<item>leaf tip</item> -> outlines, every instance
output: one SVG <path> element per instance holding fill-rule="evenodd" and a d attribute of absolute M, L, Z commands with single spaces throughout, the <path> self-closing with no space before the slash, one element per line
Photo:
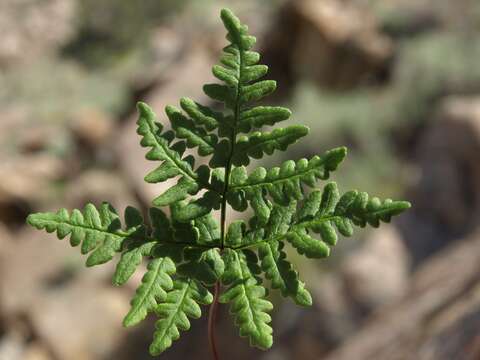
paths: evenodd
<path fill-rule="evenodd" d="M 137 109 L 140 113 L 151 112 L 152 110 L 146 103 L 139 101 L 136 105 Z"/>
<path fill-rule="evenodd" d="M 26 219 L 26 224 L 30 225 L 31 226 L 35 227 L 36 222 L 36 218 L 38 215 L 38 213 L 31 213 L 33 214 L 29 214 Z"/>

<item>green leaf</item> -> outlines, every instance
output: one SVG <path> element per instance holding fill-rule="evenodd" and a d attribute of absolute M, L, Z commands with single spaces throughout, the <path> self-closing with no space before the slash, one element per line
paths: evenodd
<path fill-rule="evenodd" d="M 247 136 L 242 136 L 238 139 L 235 147 L 235 151 L 232 158 L 232 162 L 235 166 L 246 165 L 250 164 L 250 158 L 259 159 L 265 154 L 271 155 L 276 150 L 285 151 L 288 146 L 296 142 L 301 138 L 308 134 L 309 130 L 306 126 L 296 125 L 288 127 L 276 129 L 271 132 L 254 132 Z"/>
<path fill-rule="evenodd" d="M 134 273 L 137 268 L 141 263 L 144 256 L 150 256 L 151 252 L 153 248 L 157 243 L 156 241 L 151 241 L 144 243 L 137 241 L 131 243 L 123 253 L 120 260 L 117 264 L 112 283 L 116 286 L 120 286 L 126 283 Z"/>
<path fill-rule="evenodd" d="M 303 159 L 296 162 L 290 161 L 284 162 L 281 167 L 275 167 L 268 170 L 261 167 L 257 168 L 248 176 L 245 167 L 238 167 L 233 169 L 230 179 L 230 185 L 227 197 L 229 204 L 235 209 L 240 211 L 246 208 L 248 202 L 257 201 L 262 198 L 264 194 L 269 194 L 275 203 L 282 204 L 287 204 L 292 200 L 301 200 L 303 197 L 303 192 L 302 183 L 311 187 L 315 186 L 317 179 L 326 180 L 329 176 L 331 171 L 334 171 L 342 161 L 346 154 L 346 148 L 339 148 L 327 152 L 321 157 L 315 156 L 309 160 Z M 267 216 L 269 211 L 264 210 Z"/>
<path fill-rule="evenodd" d="M 269 301 L 265 299 L 266 293 L 265 288 L 259 285 L 259 281 L 256 276 L 258 272 L 242 251 L 230 251 L 229 255 L 226 259 L 224 281 L 233 280 L 230 286 L 220 297 L 220 303 L 231 303 L 230 310 L 235 318 L 235 323 L 240 329 L 240 336 L 244 336 L 248 337 L 251 345 L 263 349 L 267 349 L 271 347 L 273 342 L 272 333 L 272 328 L 268 325 L 271 321 L 271 316 L 267 313 L 272 310 L 273 306 Z"/>
<path fill-rule="evenodd" d="M 291 115 L 291 111 L 287 108 L 279 107 L 260 106 L 241 112 L 238 124 L 239 131 L 247 133 L 255 128 L 260 128 L 264 126 L 268 125 L 272 126 L 279 122 L 289 119 Z"/>
<path fill-rule="evenodd" d="M 239 86 L 238 85 L 239 81 L 238 80 L 238 74 L 239 72 L 234 70 L 228 69 L 222 66 L 217 65 L 213 66 L 212 71 L 213 75 L 220 80 L 224 81 L 228 86 L 233 87 Z"/>
<path fill-rule="evenodd" d="M 201 156 L 206 156 L 212 154 L 214 151 L 218 140 L 216 136 L 217 135 L 209 134 L 201 127 L 197 127 L 192 120 L 184 116 L 180 110 L 172 106 L 167 106 L 165 111 L 178 138 L 185 139 L 188 148 L 198 147 L 198 154 Z"/>
<path fill-rule="evenodd" d="M 243 220 L 237 220 L 233 222 L 232 222 L 228 228 L 228 230 L 226 236 L 225 245 L 227 246 L 234 247 L 240 245 L 241 245 L 243 234 L 246 228 L 245 224 Z"/>
<path fill-rule="evenodd" d="M 70 244 L 75 247 L 81 244 L 81 253 L 86 254 L 91 253 L 86 262 L 87 266 L 99 265 L 110 261 L 116 253 L 121 251 L 123 242 L 133 234 L 136 233 L 143 224 L 122 231 L 120 220 L 116 212 L 110 204 L 104 202 L 98 210 L 93 204 L 87 204 L 82 212 L 76 209 L 70 214 L 66 209 L 61 209 L 57 212 L 38 213 L 29 215 L 26 222 L 38 229 L 45 229 L 48 233 L 56 232 L 59 239 L 63 239 L 70 234 Z"/>
<path fill-rule="evenodd" d="M 199 235 L 197 243 L 201 245 L 206 245 L 214 247 L 220 245 L 221 237 L 221 233 L 218 222 L 213 218 L 212 214 L 208 214 L 208 215 L 195 219 L 194 223 Z"/>
<path fill-rule="evenodd" d="M 268 73 L 268 67 L 265 65 L 254 65 L 250 66 L 245 66 L 245 67 L 242 72 L 242 84 L 247 84 L 255 81 L 258 80 L 263 77 Z"/>
<path fill-rule="evenodd" d="M 203 86 L 204 93 L 212 99 L 217 101 L 226 103 L 227 104 L 231 104 L 234 100 L 234 95 L 235 95 L 229 87 L 224 85 L 216 84 L 208 84 Z"/>
<path fill-rule="evenodd" d="M 212 286 L 222 277 L 224 270 L 224 262 L 219 252 L 219 249 L 185 249 L 185 260 L 188 261 L 178 267 L 178 273 L 189 278 L 195 279 L 208 286 Z"/>
<path fill-rule="evenodd" d="M 295 228 L 287 234 L 287 239 L 296 249 L 301 255 L 304 255 L 309 258 L 323 258 L 328 257 L 330 253 L 330 249 L 323 241 L 315 239 L 308 235 L 307 231 L 303 228 Z"/>
<path fill-rule="evenodd" d="M 170 258 L 166 257 L 164 258 L 157 258 L 150 261 L 145 274 L 142 279 L 142 283 L 137 290 L 135 295 L 131 303 L 131 309 L 124 319 L 123 324 L 127 327 L 133 326 L 144 320 L 148 313 L 154 311 L 159 304 L 166 300 L 167 295 L 167 291 L 173 289 L 173 281 L 171 277 L 176 271 L 175 264 Z"/>
<path fill-rule="evenodd" d="M 221 197 L 218 192 L 214 191 L 207 191 L 202 197 L 187 204 L 182 204 L 178 203 L 174 204 L 172 208 L 173 212 L 172 216 L 178 221 L 183 222 L 187 222 L 194 219 L 204 216 L 208 214 L 214 209 L 219 209 L 221 201 Z"/>
<path fill-rule="evenodd" d="M 261 262 L 262 270 L 265 272 L 266 276 L 271 282 L 274 289 L 280 289 L 283 296 L 290 296 L 298 305 L 305 306 L 312 306 L 312 299 L 310 294 L 305 288 L 304 283 L 300 282 L 298 278 L 298 273 L 293 268 L 292 264 L 286 260 L 286 255 L 283 250 L 284 244 L 280 241 L 278 242 L 269 242 L 260 244 L 258 249 Z"/>
<path fill-rule="evenodd" d="M 242 25 L 240 21 L 230 10 L 226 9 L 222 9 L 221 14 L 221 18 L 228 32 L 227 39 L 234 44 L 241 50 L 249 50 L 254 45 L 256 40 L 253 36 L 249 36 L 247 33 L 248 28 L 244 25 Z"/>
<path fill-rule="evenodd" d="M 155 121 L 156 117 L 152 109 L 145 104 L 140 102 L 137 106 L 139 111 L 138 127 L 137 132 L 142 136 L 141 145 L 144 147 L 150 147 L 151 149 L 145 157 L 149 160 L 163 161 L 161 165 L 147 175 L 144 179 L 148 182 L 154 182 L 163 181 L 176 176 L 182 176 L 177 184 L 155 199 L 153 203 L 157 206 L 165 206 L 184 199 L 189 195 L 193 195 L 203 188 L 209 188 L 209 184 L 203 179 L 193 170 L 194 162 L 190 157 L 182 158 L 183 153 L 186 147 L 185 143 L 181 142 L 171 145 L 173 137 L 171 132 L 162 133 L 162 125 Z M 199 151 L 203 154 L 211 153 L 214 145 L 216 141 L 214 137 L 208 137 L 202 138 L 194 133 L 195 129 L 189 119 L 179 120 L 178 113 L 169 108 L 169 112 L 178 131 L 186 139 L 189 146 L 199 146 Z M 206 143 L 205 140 L 209 138 L 210 144 Z"/>
<path fill-rule="evenodd" d="M 171 187 L 162 194 L 153 200 L 153 205 L 158 206 L 167 206 L 186 199 L 189 194 L 193 195 L 197 193 L 199 189 L 199 184 L 186 178 L 187 177 L 182 177 L 177 183 L 177 184 Z"/>
<path fill-rule="evenodd" d="M 258 101 L 271 94 L 276 90 L 276 82 L 272 80 L 265 80 L 243 87 L 242 94 L 240 98 L 240 103 L 246 103 L 254 101 Z"/>
<path fill-rule="evenodd" d="M 113 278 L 113 285 L 122 285 L 128 281 L 145 258 L 148 262 L 147 270 L 131 302 L 131 309 L 124 319 L 125 326 L 136 325 L 153 311 L 159 316 L 150 350 L 152 355 L 158 355 L 170 347 L 180 334 L 190 328 L 190 319 L 201 317 L 200 305 L 209 305 L 214 299 L 206 287 L 212 286 L 221 291 L 219 301 L 230 304 L 230 310 L 242 336 L 248 337 L 251 345 L 264 349 L 270 348 L 273 342 L 270 312 L 274 306 L 267 299 L 268 291 L 262 283 L 263 277 L 271 283 L 271 287 L 301 306 L 310 306 L 313 299 L 287 256 L 285 245 L 290 244 L 301 254 L 311 258 L 324 258 L 328 255 L 340 236 L 353 236 L 355 227 L 378 226 L 409 208 L 411 204 L 405 201 L 381 200 L 357 189 L 340 194 L 336 183 L 330 182 L 321 189 L 316 189 L 317 180 L 327 180 L 346 156 L 346 148 L 333 149 L 320 156 L 305 159 L 284 161 L 279 167 L 246 170 L 251 160 L 285 150 L 308 133 L 308 127 L 296 125 L 271 130 L 263 129 L 291 118 L 290 110 L 282 107 L 254 104 L 276 90 L 276 82 L 265 78 L 269 67 L 260 63 L 260 54 L 251 49 L 257 40 L 248 33 L 248 29 L 229 9 L 223 9 L 220 16 L 227 31 L 227 45 L 223 49 L 219 64 L 213 66 L 212 73 L 221 83 L 204 85 L 203 90 L 211 99 L 221 102 L 225 111 L 220 112 L 187 98 L 180 98 L 180 108 L 168 105 L 165 110 L 172 129 L 165 131 L 150 107 L 141 102 L 137 105 L 139 113 L 137 134 L 141 135 L 141 146 L 148 148 L 146 159 L 159 162 L 145 177 L 147 183 L 159 183 L 176 178 L 176 182 L 153 200 L 154 207 L 169 206 L 169 215 L 156 207 L 149 209 L 150 226 L 146 225 L 141 213 L 132 207 L 125 209 L 125 224 L 123 229 L 118 215 L 110 205 L 104 204 L 98 209 L 89 203 L 83 211 L 62 209 L 55 213 L 30 214 L 26 222 L 37 228 L 56 233 L 61 240 L 69 235 L 71 246 L 81 246 L 82 254 L 88 254 L 87 267 L 110 261 L 116 253 L 121 253 Z M 248 222 L 241 220 L 230 222 L 227 203 L 236 211 L 243 212 L 251 208 L 254 214 Z M 186 154 L 187 148 L 196 150 L 199 156 L 211 157 L 196 167 L 194 155 Z"/>
<path fill-rule="evenodd" d="M 177 279 L 174 283 L 174 289 L 167 294 L 165 301 L 160 304 L 155 308 L 155 312 L 160 319 L 156 323 L 153 341 L 150 347 L 150 353 L 154 356 L 159 355 L 171 346 L 173 341 L 177 340 L 180 336 L 180 331 L 186 331 L 190 329 L 190 323 L 189 318 L 197 319 L 201 317 L 201 309 L 199 305 L 209 305 L 213 300 L 213 296 L 197 281 L 190 279 Z"/>
<path fill-rule="evenodd" d="M 188 98 L 185 97 L 181 99 L 180 104 L 183 110 L 198 124 L 204 126 L 207 131 L 213 130 L 217 128 L 219 123 L 223 122 L 223 114 L 214 111 L 207 107 L 203 106 Z"/>
<path fill-rule="evenodd" d="M 393 201 L 389 199 L 382 201 L 375 197 L 369 200 L 368 194 L 350 190 L 340 197 L 336 183 L 331 183 L 326 185 L 323 191 L 312 191 L 300 208 L 296 210 L 296 203 L 293 199 L 288 206 L 274 205 L 264 233 L 259 232 L 259 227 L 266 225 L 255 216 L 252 229 L 244 233 L 241 248 L 256 246 L 263 249 L 264 256 L 270 256 L 269 250 L 264 244 L 274 244 L 284 239 L 288 240 L 299 253 L 310 258 L 322 258 L 330 256 L 330 246 L 335 246 L 338 238 L 336 230 L 345 236 L 353 236 L 353 225 L 363 227 L 369 224 L 374 227 L 378 226 L 381 221 L 388 222 L 394 216 L 399 214 L 409 208 L 410 204 L 404 201 Z M 320 234 L 321 240 L 313 238 L 309 232 Z M 281 224 L 281 231 L 272 231 L 276 224 Z M 264 270 L 272 272 L 271 265 Z M 266 259 L 271 263 L 272 259 Z"/>

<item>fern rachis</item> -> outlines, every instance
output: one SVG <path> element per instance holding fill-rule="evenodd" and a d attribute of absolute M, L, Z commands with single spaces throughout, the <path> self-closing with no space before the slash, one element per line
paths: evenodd
<path fill-rule="evenodd" d="M 55 213 L 39 213 L 28 216 L 28 223 L 37 228 L 56 233 L 60 239 L 70 236 L 71 246 L 81 246 L 81 254 L 88 254 L 87 267 L 111 261 L 116 253 L 121 254 L 113 279 L 114 285 L 122 285 L 131 277 L 144 258 L 148 263 L 147 270 L 131 303 L 132 308 L 123 321 L 125 326 L 135 326 L 151 312 L 159 316 L 150 351 L 154 355 L 161 354 L 190 327 L 190 320 L 201 317 L 201 305 L 210 305 L 209 336 L 214 358 L 218 358 L 214 335 L 214 314 L 218 303 L 229 303 L 241 336 L 248 337 L 251 345 L 264 349 L 270 348 L 273 342 L 270 313 L 274 307 L 267 299 L 268 291 L 262 283 L 262 272 L 273 288 L 299 305 L 310 306 L 313 299 L 283 250 L 287 243 L 308 258 L 326 258 L 338 239 L 337 233 L 351 237 L 355 226 L 377 226 L 410 207 L 409 202 L 388 200 L 383 201 L 359 191 L 348 191 L 341 196 L 335 183 L 329 182 L 321 190 L 316 188 L 317 180 L 327 180 L 345 158 L 346 148 L 338 148 L 310 159 L 290 160 L 270 169 L 260 167 L 248 173 L 245 167 L 250 161 L 283 150 L 307 134 L 310 129 L 301 125 L 293 125 L 267 132 L 260 129 L 288 119 L 292 114 L 287 108 L 251 105 L 276 90 L 276 82 L 262 79 L 267 73 L 268 67 L 258 64 L 261 55 L 252 50 L 255 40 L 230 10 L 223 9 L 221 13 L 229 44 L 224 50 L 219 65 L 213 66 L 213 74 L 224 84 L 207 84 L 203 89 L 209 97 L 224 104 L 225 112 L 219 113 L 186 97 L 180 100 L 180 109 L 169 105 L 165 110 L 173 129 L 165 131 L 148 105 L 139 102 L 138 133 L 143 147 L 150 148 L 145 157 L 160 164 L 144 178 L 150 184 L 178 177 L 178 182 L 155 199 L 149 214 L 151 226 L 147 226 L 139 211 L 130 207 L 126 209 L 123 228 L 115 210 L 109 204 L 102 204 L 100 209 L 89 203 L 83 211 L 62 209 Z M 251 207 L 255 214 L 248 222 L 234 221 L 227 227 L 226 210 L 228 205 L 240 213 Z M 199 156 L 210 157 L 209 165 L 195 166 L 195 157 L 184 154 L 187 148 L 196 149 Z M 220 224 L 211 215 L 215 211 L 220 211 Z M 159 207 L 170 207 L 170 219 Z M 213 287 L 214 295 L 208 290 Z"/>

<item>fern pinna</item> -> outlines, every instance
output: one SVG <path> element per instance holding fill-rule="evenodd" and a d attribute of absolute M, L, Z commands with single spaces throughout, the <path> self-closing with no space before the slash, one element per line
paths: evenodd
<path fill-rule="evenodd" d="M 309 159 L 291 160 L 270 169 L 259 167 L 249 173 L 245 167 L 250 161 L 286 148 L 309 133 L 308 127 L 297 125 L 277 128 L 270 132 L 260 130 L 267 125 L 274 125 L 289 118 L 292 113 L 284 107 L 257 106 L 251 105 L 276 90 L 275 80 L 259 80 L 267 74 L 267 66 L 259 65 L 260 55 L 252 49 L 255 39 L 231 11 L 224 9 L 220 14 L 228 33 L 229 46 L 225 47 L 219 65 L 213 66 L 213 75 L 224 83 L 204 85 L 204 91 L 209 97 L 224 104 L 226 112 L 217 112 L 188 98 L 180 99 L 180 108 L 169 106 L 165 110 L 172 129 L 165 132 L 152 110 L 145 103 L 139 103 L 138 134 L 142 137 L 141 145 L 149 149 L 146 158 L 160 164 L 144 178 L 148 183 L 157 183 L 178 177 L 178 182 L 154 200 L 147 225 L 139 211 L 129 207 L 125 212 L 123 227 L 117 212 L 105 202 L 98 208 L 91 204 L 81 210 L 31 214 L 27 222 L 37 228 L 56 233 L 60 239 L 70 236 L 71 246 L 81 246 L 81 254 L 89 254 L 85 265 L 92 266 L 109 262 L 118 253 L 122 253 L 113 278 L 114 285 L 123 285 L 145 258 L 148 262 L 147 270 L 131 302 L 131 309 L 124 319 L 124 326 L 134 326 L 154 312 L 158 318 L 150 350 L 152 355 L 161 354 L 190 327 L 190 320 L 201 317 L 201 305 L 211 305 L 209 331 L 212 350 L 216 359 L 217 352 L 213 335 L 213 320 L 217 302 L 228 303 L 241 335 L 248 338 L 251 345 L 265 350 L 272 346 L 271 312 L 273 307 L 262 279 L 300 306 L 312 305 L 312 297 L 287 257 L 284 249 L 286 242 L 307 258 L 326 258 L 337 241 L 337 232 L 345 236 L 352 236 L 354 227 L 377 226 L 410 207 L 409 202 L 388 200 L 382 201 L 363 192 L 351 191 L 341 194 L 333 181 L 319 189 L 315 188 L 318 180 L 326 180 L 345 158 L 346 148 L 337 148 Z M 247 223 L 241 220 L 232 222 L 227 228 L 226 210 L 228 205 L 240 213 L 252 207 L 254 215 Z M 186 148 L 195 148 L 201 157 L 210 157 L 208 165 L 196 166 L 194 156 L 185 154 Z M 170 218 L 159 208 L 169 206 Z M 220 222 L 211 214 L 216 210 L 220 211 Z M 215 296 L 208 290 L 214 287 Z"/>

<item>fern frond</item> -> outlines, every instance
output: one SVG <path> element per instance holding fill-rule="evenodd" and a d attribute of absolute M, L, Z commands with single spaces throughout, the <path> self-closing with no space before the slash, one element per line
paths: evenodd
<path fill-rule="evenodd" d="M 223 279 L 223 283 L 229 286 L 228 290 L 223 293 L 220 298 L 220 303 L 231 303 L 230 310 L 235 318 L 235 323 L 240 329 L 240 336 L 244 336 L 248 337 L 251 345 L 263 349 L 267 349 L 271 347 L 273 342 L 272 334 L 273 330 L 269 324 L 271 322 L 271 318 L 268 312 L 272 310 L 273 306 L 269 301 L 265 299 L 266 291 L 264 287 L 259 285 L 260 281 L 257 277 L 260 271 L 255 254 L 238 250 L 226 250 L 224 259 L 225 261 L 225 270 Z"/>
<path fill-rule="evenodd" d="M 289 119 L 291 115 L 291 111 L 289 109 L 281 107 L 259 106 L 242 112 L 239 118 L 238 124 L 238 131 L 241 132 L 248 133 L 253 129 L 260 128 L 267 125 L 272 126 L 279 122 L 284 121 Z"/>
<path fill-rule="evenodd" d="M 196 249 L 186 250 L 185 257 L 186 262 L 179 266 L 178 269 L 178 273 L 189 278 L 195 279 L 208 286 L 212 286 L 222 277 L 225 267 L 224 262 L 220 254 L 219 249 L 206 249 L 202 250 Z"/>
<path fill-rule="evenodd" d="M 137 290 L 135 295 L 132 300 L 131 305 L 131 309 L 124 319 L 123 324 L 127 327 L 133 326 L 144 320 L 148 313 L 154 311 L 158 304 L 164 302 L 167 296 L 167 291 L 173 289 L 173 281 L 171 277 L 176 271 L 175 263 L 168 257 L 152 259 L 149 263 L 146 272 L 142 279 L 142 283 Z"/>
<path fill-rule="evenodd" d="M 171 143 L 174 137 L 174 132 L 168 132 L 162 133 L 163 126 L 159 123 L 155 121 L 156 117 L 155 113 L 145 103 L 138 103 L 139 115 L 137 133 L 142 136 L 141 145 L 145 147 L 150 147 L 151 149 L 145 157 L 149 160 L 163 161 L 159 167 L 148 174 L 144 179 L 148 182 L 161 182 L 177 176 L 181 176 L 177 184 L 155 199 L 153 202 L 156 206 L 166 206 L 185 199 L 189 195 L 193 195 L 202 189 L 207 189 L 210 187 L 208 183 L 209 171 L 194 171 L 194 158 L 189 156 L 182 158 L 184 152 L 187 145 L 183 142 L 178 142 L 173 145 Z M 200 141 L 199 138 L 190 137 L 184 134 L 190 145 Z"/>
<path fill-rule="evenodd" d="M 336 183 L 331 182 L 325 186 L 323 191 L 316 190 L 309 194 L 303 205 L 296 212 L 297 202 L 293 199 L 288 207 L 290 212 L 297 215 L 292 217 L 288 231 L 277 233 L 260 232 L 257 227 L 262 225 L 255 217 L 253 223 L 254 227 L 243 235 L 242 246 L 236 247 L 240 249 L 256 247 L 268 243 L 274 243 L 285 239 L 291 243 L 299 253 L 310 258 L 321 258 L 328 257 L 330 253 L 330 247 L 336 245 L 338 236 L 336 231 L 348 237 L 353 235 L 354 226 L 364 227 L 368 224 L 377 228 L 381 222 L 390 222 L 391 218 L 410 208 L 410 203 L 403 201 L 395 201 L 388 199 L 382 201 L 376 197 L 370 198 L 366 192 L 350 191 L 340 197 Z M 312 232 L 320 235 L 321 240 L 311 237 Z M 278 212 L 271 211 L 271 218 L 278 217 Z M 275 204 L 274 210 L 279 207 Z"/>
<path fill-rule="evenodd" d="M 265 154 L 272 155 L 275 150 L 285 151 L 288 146 L 296 142 L 301 138 L 307 135 L 309 131 L 308 127 L 300 125 L 295 125 L 284 128 L 280 128 L 276 129 L 271 132 L 256 132 L 252 133 L 247 136 L 241 136 L 237 141 L 232 158 L 232 162 L 234 166 L 248 165 L 250 162 L 250 158 L 258 159 L 262 158 Z"/>
<path fill-rule="evenodd" d="M 245 167 L 238 167 L 233 169 L 231 174 L 229 190 L 227 194 L 227 199 L 229 203 L 235 210 L 242 211 L 248 206 L 246 202 L 250 202 L 263 198 L 265 194 L 269 194 L 275 203 L 284 205 L 288 204 L 290 200 L 301 200 L 303 197 L 302 183 L 313 188 L 316 184 L 317 179 L 325 180 L 329 178 L 330 172 L 335 171 L 346 155 L 346 148 L 342 147 L 328 151 L 321 157 L 315 156 L 309 160 L 302 159 L 295 162 L 291 160 L 284 162 L 281 167 L 275 167 L 268 170 L 261 167 L 257 168 L 248 176 Z M 263 215 L 257 212 L 257 216 L 265 221 L 268 216 L 268 210 L 263 210 L 267 213 Z"/>
<path fill-rule="evenodd" d="M 283 296 L 290 296 L 298 304 L 304 306 L 309 306 L 313 303 L 311 296 L 305 288 L 305 284 L 298 279 L 298 273 L 293 269 L 293 265 L 286 259 L 286 253 L 283 251 L 284 243 L 280 241 L 275 242 L 267 242 L 259 244 L 258 251 L 261 262 L 261 266 L 266 276 L 271 282 L 272 288 L 280 290 Z M 273 208 L 269 223 L 266 227 L 268 238 L 285 235 L 288 231 L 296 210 L 296 203 L 292 202 L 289 206 L 276 206 Z"/>
<path fill-rule="evenodd" d="M 116 267 L 112 282 L 116 286 L 120 286 L 124 284 L 129 280 L 136 270 L 141 263 L 143 258 L 151 255 L 153 248 L 157 245 L 157 241 L 141 242 L 136 239 L 134 241 L 130 241 L 126 246 Z"/>
<path fill-rule="evenodd" d="M 220 246 L 221 236 L 221 231 L 219 227 L 218 223 L 211 214 L 209 214 L 202 217 L 197 218 L 194 223 L 199 235 L 197 243 L 200 245 L 205 245 L 213 247 L 217 247 Z"/>
<path fill-rule="evenodd" d="M 160 319 L 156 323 L 156 329 L 154 333 L 152 344 L 150 346 L 150 353 L 154 356 L 159 355 L 171 346 L 173 341 L 177 340 L 180 336 L 180 331 L 186 331 L 190 329 L 190 323 L 189 318 L 197 319 L 201 317 L 201 309 L 199 305 L 209 305 L 213 300 L 213 296 L 209 291 L 196 280 L 179 278 L 174 281 L 174 289 L 168 293 L 165 300 L 155 308 L 155 312 Z"/>
<path fill-rule="evenodd" d="M 180 110 L 172 106 L 167 106 L 165 111 L 178 138 L 185 139 L 188 148 L 198 147 L 198 154 L 201 156 L 206 156 L 213 153 L 217 143 L 218 139 L 216 135 L 207 133 L 203 128 L 196 126 L 192 120 L 184 116 Z"/>
<path fill-rule="evenodd" d="M 221 197 L 219 193 L 215 191 L 206 191 L 200 198 L 190 201 L 189 203 L 179 202 L 173 204 L 172 209 L 173 213 L 172 216 L 179 221 L 183 222 L 187 222 L 194 219 L 204 216 L 208 214 L 214 209 L 219 209 L 221 202 Z"/>
<path fill-rule="evenodd" d="M 292 264 L 286 259 L 286 254 L 283 249 L 284 243 L 280 241 L 274 243 L 268 242 L 260 244 L 258 248 L 259 256 L 261 260 L 262 269 L 265 273 L 266 277 L 271 281 L 272 288 L 280 290 L 283 296 L 288 296 L 292 298 L 296 304 L 303 306 L 312 306 L 312 298 L 304 283 L 299 280 L 298 272 L 294 269 Z"/>
<path fill-rule="evenodd" d="M 112 259 L 115 254 L 121 251 L 123 242 L 128 238 L 143 228 L 143 223 L 134 225 L 127 221 L 131 226 L 122 231 L 120 219 L 117 213 L 110 204 L 104 202 L 98 210 L 93 204 L 87 204 L 83 211 L 75 209 L 70 213 L 65 209 L 61 209 L 55 213 L 50 212 L 33 214 L 29 215 L 26 222 L 38 229 L 45 229 L 48 233 L 56 232 L 60 240 L 70 235 L 70 244 L 74 247 L 81 245 L 81 254 L 90 254 L 85 264 L 89 267 L 105 263 Z M 132 208 L 126 211 L 126 219 L 128 215 Z"/>
<path fill-rule="evenodd" d="M 149 212 L 150 221 L 152 225 L 153 229 L 152 237 L 146 236 L 145 231 L 139 236 L 130 237 L 124 241 L 121 258 L 117 264 L 112 282 L 116 286 L 120 286 L 126 283 L 134 273 L 137 268 L 141 263 L 143 258 L 151 256 L 155 246 L 162 242 L 170 242 L 173 238 L 173 233 L 169 221 L 164 212 L 159 209 L 153 208 Z M 140 213 L 136 210 L 131 208 L 127 217 L 133 226 L 143 224 L 143 219 Z"/>
<path fill-rule="evenodd" d="M 197 123 L 204 127 L 207 131 L 211 131 L 217 128 L 220 124 L 224 122 L 223 118 L 223 114 L 216 112 L 205 106 L 199 104 L 192 100 L 185 97 L 181 99 L 180 104 L 183 110 Z"/>
<path fill-rule="evenodd" d="M 259 159 L 265 154 L 271 155 L 275 150 L 285 151 L 288 146 L 296 142 L 308 133 L 308 128 L 300 125 L 277 129 L 270 132 L 256 132 L 237 138 L 238 133 L 247 133 L 252 129 L 261 127 L 265 125 L 273 125 L 290 117 L 291 113 L 287 108 L 264 106 L 252 107 L 251 103 L 259 101 L 276 90 L 276 82 L 272 80 L 261 80 L 268 72 L 268 66 L 258 64 L 261 55 L 250 50 L 257 40 L 248 34 L 248 28 L 239 21 L 231 11 L 223 9 L 221 13 L 221 17 L 228 32 L 227 38 L 231 44 L 224 48 L 224 53 L 220 60 L 223 65 L 217 65 L 212 68 L 213 75 L 225 84 L 209 84 L 204 86 L 204 92 L 214 100 L 222 102 L 232 113 L 230 131 L 222 131 L 221 135 L 228 137 L 220 142 L 210 163 L 210 167 L 222 167 L 231 164 L 237 166 L 249 164 L 250 158 Z"/>
<path fill-rule="evenodd" d="M 102 264 L 112 259 L 116 253 L 121 254 L 113 278 L 113 284 L 118 286 L 127 282 L 144 260 L 148 262 L 147 269 L 131 302 L 131 308 L 123 322 L 126 327 L 136 325 L 154 311 L 159 317 L 150 350 L 152 356 L 161 354 L 190 327 L 190 320 L 201 317 L 201 306 L 211 304 L 214 298 L 207 288 L 215 285 L 215 299 L 228 304 L 242 337 L 248 337 L 250 344 L 261 349 L 269 349 L 273 342 L 270 312 L 274 307 L 267 299 L 268 291 L 262 283 L 262 276 L 285 297 L 290 297 L 297 305 L 306 306 L 312 305 L 312 298 L 286 254 L 285 245 L 290 244 L 301 254 L 309 258 L 325 258 L 337 242 L 339 234 L 352 237 L 355 227 L 378 226 L 411 207 L 408 202 L 387 200 L 382 201 L 363 192 L 349 191 L 340 196 L 336 183 L 329 183 L 321 190 L 315 190 L 318 180 L 327 180 L 345 158 L 346 148 L 337 148 L 309 159 L 289 160 L 279 166 L 268 169 L 259 167 L 247 173 L 246 167 L 251 161 L 286 149 L 308 134 L 309 129 L 302 125 L 292 125 L 270 130 L 262 129 L 289 119 L 292 113 L 287 108 L 254 104 L 276 90 L 276 81 L 265 79 L 269 67 L 260 64 L 260 54 L 252 50 L 256 38 L 248 34 L 248 29 L 230 10 L 224 9 L 221 13 L 229 44 L 224 48 L 218 65 L 213 66 L 212 73 L 222 83 L 208 84 L 202 89 L 210 98 L 224 104 L 224 112 L 219 112 L 188 98 L 180 98 L 180 108 L 169 105 L 164 109 L 172 128 L 166 132 L 148 104 L 138 103 L 137 133 L 141 136 L 141 146 L 148 148 L 146 159 L 160 162 L 145 177 L 146 182 L 157 183 L 176 178 L 177 182 L 153 200 L 147 226 L 139 211 L 129 207 L 125 210 L 125 223 L 123 227 L 115 210 L 105 202 L 99 209 L 89 203 L 83 211 L 62 209 L 55 213 L 31 214 L 26 221 L 34 227 L 56 233 L 60 239 L 70 236 L 71 246 L 81 246 L 81 254 L 88 254 L 87 266 Z M 227 228 L 227 205 L 240 213 L 252 207 L 254 215 L 247 224 L 242 220 L 233 221 Z M 208 163 L 196 167 L 194 155 L 185 155 L 187 148 L 196 150 L 199 156 L 208 157 Z M 211 213 L 219 209 L 220 224 Z M 169 216 L 158 207 L 169 206 Z M 306 187 L 313 189 L 307 196 Z"/>

